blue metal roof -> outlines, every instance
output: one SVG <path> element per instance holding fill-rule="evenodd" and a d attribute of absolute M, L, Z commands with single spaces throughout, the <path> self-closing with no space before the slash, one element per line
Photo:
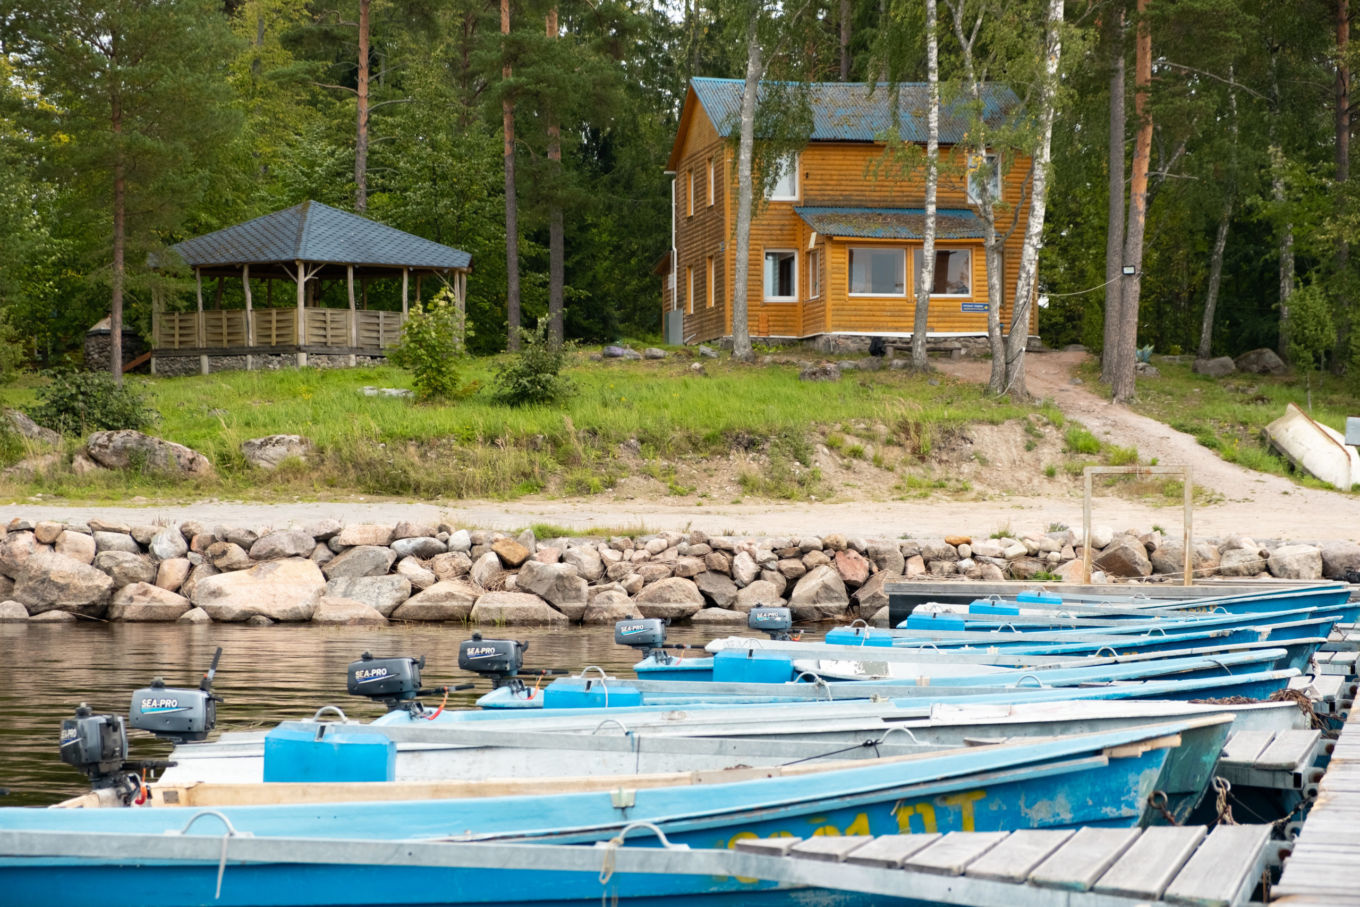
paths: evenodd
<path fill-rule="evenodd" d="M 885 83 L 809 83 L 807 87 L 813 115 L 812 141 L 876 141 L 892 127 L 889 86 Z M 727 137 L 738 125 L 744 81 L 737 79 L 693 78 L 691 85 L 720 136 Z M 928 97 L 928 83 L 901 83 L 897 86 L 900 135 L 903 141 L 923 143 L 927 140 L 926 114 Z M 1019 109 L 1019 101 L 1009 88 L 1001 84 L 989 83 L 982 88 L 983 120 L 991 126 L 1003 122 Z M 964 140 L 969 119 L 966 101 L 960 100 L 941 106 L 939 142 L 946 144 L 958 144 Z"/>
<path fill-rule="evenodd" d="M 308 202 L 176 244 L 173 248 L 189 266 L 235 265 L 298 261 L 430 269 L 468 269 L 471 262 L 471 254 L 314 201 Z"/>
<path fill-rule="evenodd" d="M 833 207 L 794 207 L 795 212 L 816 232 L 825 236 L 849 238 L 922 239 L 924 234 L 925 209 Z M 983 221 L 973 212 L 962 209 L 938 209 L 936 221 L 936 236 L 940 239 L 971 239 L 985 237 Z"/>

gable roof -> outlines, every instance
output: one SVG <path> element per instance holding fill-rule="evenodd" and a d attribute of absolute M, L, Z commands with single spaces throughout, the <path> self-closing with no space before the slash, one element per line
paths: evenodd
<path fill-rule="evenodd" d="M 444 270 L 470 268 L 471 254 L 314 201 L 306 201 L 302 204 L 178 243 L 172 247 L 189 266 L 233 265 L 299 261 Z"/>
<path fill-rule="evenodd" d="M 795 213 L 814 231 L 825 236 L 843 238 L 921 239 L 924 235 L 925 209 L 799 206 L 794 208 Z M 941 239 L 982 238 L 985 234 L 983 221 L 972 211 L 960 209 L 938 209 L 936 223 L 936 236 Z"/>
<path fill-rule="evenodd" d="M 892 126 L 891 94 L 887 83 L 862 83 L 820 82 L 806 85 L 813 116 L 813 128 L 809 141 L 849 141 L 874 142 Z M 697 101 L 721 137 L 727 138 L 738 126 L 744 82 L 738 79 L 693 78 L 691 82 L 669 167 L 674 169 L 686 129 L 692 101 Z M 899 83 L 897 110 L 899 133 L 903 141 L 921 143 L 927 140 L 925 116 L 928 99 L 928 83 Z M 982 90 L 983 118 L 990 125 L 1000 124 L 1020 108 L 1019 100 L 1007 86 L 997 83 L 986 83 Z M 941 106 L 939 139 L 942 144 L 958 144 L 964 140 L 970 116 L 966 100 L 958 100 Z"/>

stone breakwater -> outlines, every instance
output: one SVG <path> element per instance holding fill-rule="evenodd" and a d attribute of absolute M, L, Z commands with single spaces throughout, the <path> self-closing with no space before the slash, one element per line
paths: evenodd
<path fill-rule="evenodd" d="M 511 535 L 442 524 L 344 525 L 331 519 L 285 529 L 210 528 L 202 524 L 136 525 L 93 519 L 84 523 L 38 522 L 12 520 L 0 538 L 0 621 L 73 621 L 77 620 L 356 624 L 414 621 L 499 625 L 607 624 L 635 617 L 657 617 L 711 624 L 742 624 L 752 606 L 788 604 L 798 621 L 862 619 L 886 622 L 887 582 L 916 579 L 1081 581 L 1083 540 L 1071 530 L 999 538 L 879 539 L 840 536 L 735 538 L 669 531 L 640 537 L 538 539 L 529 531 Z M 1237 536 L 1195 542 L 1192 559 L 1197 576 L 1355 580 L 1360 569 L 1360 546 L 1354 543 L 1282 544 Z M 1156 533 L 1120 533 L 1101 527 L 1091 531 L 1093 582 L 1180 575 L 1184 554 L 1180 542 Z"/>

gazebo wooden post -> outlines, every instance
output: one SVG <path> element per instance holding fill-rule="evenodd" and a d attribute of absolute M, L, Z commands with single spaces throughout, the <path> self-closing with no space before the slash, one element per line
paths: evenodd
<path fill-rule="evenodd" d="M 357 364 L 355 351 L 358 345 L 356 302 L 354 282 L 354 264 L 347 264 L 346 269 L 347 292 L 349 308 L 349 341 L 351 349 L 348 359 L 351 367 Z"/>
<path fill-rule="evenodd" d="M 307 277 L 304 263 L 300 260 L 295 260 L 296 277 L 296 330 L 298 349 L 296 356 L 296 364 L 300 367 L 305 367 L 307 363 L 307 355 L 303 348 L 306 342 L 305 306 Z"/>
<path fill-rule="evenodd" d="M 422 297 L 422 281 L 423 275 L 418 273 L 416 276 L 416 293 L 415 297 L 417 306 L 421 305 Z"/>
<path fill-rule="evenodd" d="M 408 313 L 408 297 L 409 275 L 409 269 L 403 266 L 402 273 L 402 313 L 404 322 Z"/>
<path fill-rule="evenodd" d="M 247 348 L 252 348 L 254 344 L 254 324 L 251 287 L 250 282 L 250 267 L 248 263 L 243 266 L 242 276 L 245 305 L 245 332 Z M 248 350 L 246 358 L 247 370 L 253 370 L 253 355 Z"/>
<path fill-rule="evenodd" d="M 200 350 L 200 372 L 204 375 L 209 374 L 209 364 L 206 349 L 206 338 L 204 320 L 204 309 L 201 268 L 195 268 L 197 313 L 196 314 L 196 342 Z"/>

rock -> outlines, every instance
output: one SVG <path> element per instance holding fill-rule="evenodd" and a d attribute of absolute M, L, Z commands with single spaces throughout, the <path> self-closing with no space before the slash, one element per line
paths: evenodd
<path fill-rule="evenodd" d="M 34 537 L 38 543 L 49 545 L 54 543 L 65 530 L 65 524 L 54 521 L 39 521 L 33 528 Z"/>
<path fill-rule="evenodd" d="M 432 558 L 447 551 L 447 546 L 436 538 L 432 537 L 410 537 L 394 540 L 391 544 L 391 550 L 395 552 L 398 557 L 415 557 L 423 560 Z"/>
<path fill-rule="evenodd" d="M 735 602 L 738 591 L 736 584 L 726 575 L 710 571 L 706 571 L 694 577 L 694 583 L 704 597 L 718 608 L 728 608 Z"/>
<path fill-rule="evenodd" d="M 1113 540 L 1093 561 L 1093 566 L 1111 576 L 1126 577 L 1145 577 L 1151 575 L 1152 567 L 1144 545 L 1133 536 L 1123 535 Z"/>
<path fill-rule="evenodd" d="M 1280 578 L 1313 580 L 1321 578 L 1323 574 L 1323 565 L 1321 552 L 1316 546 L 1297 544 L 1283 546 L 1274 550 L 1267 559 L 1267 568 L 1272 575 Z"/>
<path fill-rule="evenodd" d="M 494 551 L 488 551 L 475 562 L 470 569 L 470 577 L 475 584 L 483 589 L 490 589 L 501 582 L 501 579 L 505 572 L 500 559 Z"/>
<path fill-rule="evenodd" d="M 108 619 L 132 622 L 162 622 L 175 621 L 190 609 L 191 605 L 187 598 L 149 583 L 139 582 L 125 586 L 114 593 L 107 615 Z"/>
<path fill-rule="evenodd" d="M 1149 555 L 1154 575 L 1177 577 L 1184 576 L 1184 550 L 1182 544 L 1178 541 L 1167 540 Z M 1193 575 L 1203 577 L 1213 570 L 1219 563 L 1218 550 L 1209 544 L 1197 544 L 1192 554 L 1192 562 L 1191 567 Z"/>
<path fill-rule="evenodd" d="M 1028 547 L 1024 544 L 1020 542 L 1015 542 L 1003 548 L 1002 557 L 1007 560 L 1013 560 L 1027 556 L 1030 552 Z"/>
<path fill-rule="evenodd" d="M 1006 569 L 1015 580 L 1029 580 L 1045 570 L 1045 564 L 1041 559 L 1030 556 L 1022 556 L 1009 561 Z"/>
<path fill-rule="evenodd" d="M 275 625 L 275 621 L 261 614 L 255 614 L 242 622 L 244 625 L 254 627 L 265 627 Z"/>
<path fill-rule="evenodd" d="M 1001 582 L 1007 579 L 1004 572 L 999 566 L 988 563 L 983 563 L 978 565 L 978 580 L 988 582 Z"/>
<path fill-rule="evenodd" d="M 603 348 L 602 353 L 603 358 L 610 359 L 640 360 L 642 355 L 627 347 L 619 345 L 608 345 Z"/>
<path fill-rule="evenodd" d="M 841 376 L 841 368 L 833 362 L 824 361 L 819 363 L 806 365 L 799 371 L 799 381 L 826 382 L 840 381 Z"/>
<path fill-rule="evenodd" d="M 1227 356 L 1208 359 L 1195 359 L 1192 369 L 1195 373 L 1204 375 L 1215 379 L 1224 377 L 1236 371 L 1236 366 L 1234 360 Z"/>
<path fill-rule="evenodd" d="M 784 604 L 784 600 L 781 596 L 783 590 L 770 581 L 763 579 L 757 579 L 737 592 L 736 598 L 732 606 L 736 610 L 747 614 L 752 608 L 766 606 L 780 606 Z"/>
<path fill-rule="evenodd" d="M 204 609 L 214 621 L 241 622 L 257 615 L 276 621 L 309 621 L 325 589 L 325 578 L 314 563 L 301 557 L 265 562 L 244 571 L 230 572 L 204 578 L 195 585 L 192 597 L 193 604 Z"/>
<path fill-rule="evenodd" d="M 394 574 L 407 580 L 410 586 L 417 590 L 424 590 L 438 582 L 440 578 L 435 572 L 423 566 L 419 558 L 407 557 L 398 561 L 394 569 Z M 462 572 L 459 576 L 464 575 L 466 571 Z M 456 577 L 450 575 L 450 579 Z"/>
<path fill-rule="evenodd" d="M 513 626 L 538 625 L 564 625 L 568 623 L 568 618 L 555 610 L 545 601 L 536 595 L 518 592 L 487 592 L 477 599 L 470 616 L 471 623 L 480 624 L 501 624 Z"/>
<path fill-rule="evenodd" d="M 1320 552 L 1323 565 L 1323 576 L 1329 579 L 1355 581 L 1349 578 L 1360 573 L 1360 544 L 1346 541 L 1339 541 L 1323 544 Z"/>
<path fill-rule="evenodd" d="M 523 565 L 517 577 L 517 589 L 534 594 L 545 600 L 573 622 L 580 621 L 588 603 L 588 582 L 578 574 L 575 567 L 569 564 L 547 564 L 531 560 Z"/>
<path fill-rule="evenodd" d="M 672 567 L 662 563 L 643 563 L 636 566 L 635 572 L 642 577 L 644 584 L 650 584 L 673 575 Z"/>
<path fill-rule="evenodd" d="M 11 531 L 0 540 L 0 574 L 16 579 L 31 556 L 40 551 L 50 550 L 38 543 L 32 531 Z"/>
<path fill-rule="evenodd" d="M 376 546 L 383 547 L 390 545 L 393 535 L 393 527 L 372 524 L 357 524 L 344 527 L 333 537 L 337 545 L 344 547 Z"/>
<path fill-rule="evenodd" d="M 178 525 L 158 530 L 147 543 L 148 553 L 158 562 L 183 557 L 188 551 L 188 545 Z"/>
<path fill-rule="evenodd" d="M 398 540 L 418 538 L 436 538 L 439 534 L 439 529 L 437 525 L 428 523 L 420 523 L 407 520 L 396 522 L 392 532 L 392 538 L 394 542 Z M 441 552 L 448 549 L 441 547 Z"/>
<path fill-rule="evenodd" d="M 318 541 L 326 541 L 337 536 L 343 529 L 342 525 L 338 520 L 327 518 L 322 518 L 307 522 L 300 527 L 302 531 L 311 536 Z"/>
<path fill-rule="evenodd" d="M 204 553 L 209 563 L 221 571 L 238 571 L 250 568 L 254 563 L 246 552 L 237 544 L 227 541 L 219 541 L 209 545 Z"/>
<path fill-rule="evenodd" d="M 587 607 L 581 619 L 582 623 L 588 625 L 611 625 L 617 621 L 642 618 L 642 614 L 624 591 L 620 589 L 609 589 L 593 599 Z"/>
<path fill-rule="evenodd" d="M 828 566 L 822 566 L 814 569 L 799 580 L 789 597 L 789 605 L 796 620 L 819 620 L 843 616 L 848 608 L 849 600 L 845 585 L 836 571 Z"/>
<path fill-rule="evenodd" d="M 403 388 L 381 388 L 367 385 L 360 388 L 360 393 L 369 397 L 379 397 L 409 398 L 414 396 L 413 392 L 409 389 Z"/>
<path fill-rule="evenodd" d="M 347 549 L 326 564 L 321 569 L 327 578 L 369 576 L 380 576 L 388 573 L 396 557 L 395 551 L 387 547 L 368 545 L 363 545 Z"/>
<path fill-rule="evenodd" d="M 644 586 L 644 580 L 642 576 L 636 573 L 628 573 L 619 579 L 618 584 L 627 595 L 636 595 L 641 591 Z"/>
<path fill-rule="evenodd" d="M 7 477 L 29 479 L 52 472 L 63 463 L 62 455 L 55 451 L 23 458 L 12 466 L 5 468 L 1 474 Z M 99 468 L 78 453 L 72 462 L 72 471 L 79 475 L 86 474 L 85 463 L 89 463 L 91 471 Z"/>
<path fill-rule="evenodd" d="M 130 534 L 102 531 L 94 531 L 93 536 L 97 552 L 114 551 L 120 551 L 135 554 L 142 554 L 142 548 Z"/>
<path fill-rule="evenodd" d="M 120 551 L 105 551 L 97 554 L 93 566 L 112 577 L 114 588 L 137 582 L 153 583 L 158 571 L 157 565 L 147 556 Z"/>
<path fill-rule="evenodd" d="M 870 564 L 864 556 L 851 549 L 843 549 L 836 552 L 834 559 L 834 567 L 846 585 L 855 588 L 861 586 L 869 579 Z"/>
<path fill-rule="evenodd" d="M 722 573 L 730 575 L 732 558 L 728 553 L 720 551 L 712 551 L 703 558 L 706 568 L 710 571 Z"/>
<path fill-rule="evenodd" d="M 505 537 L 501 537 L 492 542 L 491 549 L 497 556 L 505 567 L 511 569 L 517 568 L 524 564 L 530 557 L 530 552 L 528 548 L 516 540 Z"/>
<path fill-rule="evenodd" d="M 1288 367 L 1282 359 L 1272 350 L 1268 348 L 1259 348 L 1242 353 L 1233 360 L 1235 367 L 1238 371 L 1249 373 L 1273 375 L 1283 375 L 1288 373 Z"/>
<path fill-rule="evenodd" d="M 186 557 L 180 557 L 161 561 L 158 565 L 154 584 L 159 587 L 168 591 L 177 592 L 186 581 L 192 568 L 192 562 Z"/>
<path fill-rule="evenodd" d="M 698 355 L 704 358 L 715 359 L 719 358 L 718 352 L 705 344 L 701 344 L 698 348 Z"/>
<path fill-rule="evenodd" d="M 115 581 L 104 572 L 94 567 L 44 548 L 37 551 L 26 560 L 11 594 L 14 599 L 24 604 L 31 615 L 38 615 L 49 611 L 60 610 L 83 616 L 97 617 L 103 614 Z"/>
<path fill-rule="evenodd" d="M 567 547 L 562 553 L 562 561 L 576 568 L 578 574 L 589 583 L 598 582 L 604 574 L 604 566 L 601 556 L 595 548 L 589 546 Z"/>
<path fill-rule="evenodd" d="M 213 469 L 206 457 L 190 448 L 136 431 L 124 429 L 113 431 L 99 431 L 90 435 L 85 445 L 85 453 L 99 466 L 110 469 L 146 468 L 198 477 L 212 475 Z"/>
<path fill-rule="evenodd" d="M 795 580 L 800 578 L 806 574 L 808 569 L 801 559 L 791 558 L 778 560 L 776 567 L 777 571 L 788 580 Z"/>
<path fill-rule="evenodd" d="M 58 553 L 67 556 L 86 564 L 92 564 L 97 551 L 93 536 L 67 529 L 58 538 L 53 549 Z"/>
<path fill-rule="evenodd" d="M 759 575 L 760 569 L 754 557 L 748 551 L 741 551 L 736 553 L 731 562 L 731 574 L 733 582 L 739 587 L 745 587 L 755 580 Z"/>
<path fill-rule="evenodd" d="M 649 347 L 643 350 L 643 358 L 649 360 L 662 360 L 668 357 L 667 352 L 661 349 L 653 347 Z"/>
<path fill-rule="evenodd" d="M 301 530 L 291 530 L 271 532 L 260 537 L 249 549 L 249 557 L 257 562 L 292 557 L 309 557 L 318 543 L 312 536 Z"/>
<path fill-rule="evenodd" d="M 328 595 L 321 597 L 313 614 L 311 623 L 321 625 L 360 625 L 387 624 L 386 617 L 370 605 L 351 599 Z"/>
<path fill-rule="evenodd" d="M 556 564 L 561 562 L 561 558 L 562 552 L 560 548 L 550 545 L 544 544 L 540 544 L 531 559 L 546 564 Z"/>
<path fill-rule="evenodd" d="M 944 537 L 944 542 L 956 548 L 961 545 L 972 544 L 972 536 L 952 535 Z"/>
<path fill-rule="evenodd" d="M 470 533 L 463 528 L 451 533 L 447 542 L 447 547 L 450 552 L 461 552 L 465 553 L 471 550 L 471 542 Z"/>
<path fill-rule="evenodd" d="M 308 556 L 309 559 L 319 567 L 323 567 L 337 556 L 330 549 L 324 542 L 318 542 Z"/>
<path fill-rule="evenodd" d="M 854 601 L 859 614 L 863 616 L 873 614 L 882 608 L 888 606 L 888 596 L 884 588 L 887 583 L 903 580 L 902 574 L 882 570 L 869 577 L 867 581 L 850 596 Z"/>
<path fill-rule="evenodd" d="M 904 577 L 917 577 L 926 575 L 927 571 L 924 559 L 920 554 L 906 558 Z"/>
<path fill-rule="evenodd" d="M 1108 546 L 1113 540 L 1115 536 L 1113 529 L 1105 524 L 1092 527 L 1090 535 L 1091 546 L 1095 549 L 1102 549 Z"/>
<path fill-rule="evenodd" d="M 11 600 L 0 602 L 0 623 L 5 622 L 14 622 L 27 621 L 30 616 L 27 609 L 22 603 Z"/>
<path fill-rule="evenodd" d="M 433 621 L 467 621 L 475 604 L 482 592 L 468 583 L 458 580 L 440 581 L 424 591 L 412 596 L 387 615 L 394 620 Z"/>
<path fill-rule="evenodd" d="M 867 618 L 867 621 L 872 627 L 885 628 L 889 626 L 890 614 L 890 610 L 886 605 L 873 613 L 873 615 Z"/>
<path fill-rule="evenodd" d="M 959 557 L 957 550 L 954 546 L 942 539 L 922 539 L 920 543 L 920 555 L 926 562 L 935 561 L 957 561 Z"/>
<path fill-rule="evenodd" d="M 726 625 L 745 626 L 747 622 L 747 615 L 745 611 L 731 610 L 720 607 L 707 607 L 696 612 L 690 619 L 691 623 L 698 625 Z"/>
<path fill-rule="evenodd" d="M 220 571 L 207 562 L 193 566 L 189 576 L 179 589 L 179 593 L 192 601 L 194 596 L 194 590 L 199 582 L 210 576 L 218 575 Z"/>
<path fill-rule="evenodd" d="M 23 412 L 14 409 L 6 408 L 3 412 L 4 419 L 12 430 L 22 437 L 53 446 L 59 445 L 61 441 L 61 435 L 57 432 L 39 425 Z"/>
<path fill-rule="evenodd" d="M 326 582 L 324 595 L 359 602 L 374 609 L 385 618 L 391 616 L 399 606 L 410 599 L 412 592 L 412 585 L 406 577 L 398 575 L 380 576 L 344 576 L 331 579 Z"/>
<path fill-rule="evenodd" d="M 1252 577 L 1266 570 L 1267 562 L 1259 549 L 1233 548 L 1222 551 L 1219 567 L 1219 574 L 1223 576 Z"/>
<path fill-rule="evenodd" d="M 34 613 L 29 620 L 32 622 L 38 622 L 67 623 L 74 622 L 78 619 L 76 615 L 70 612 L 58 609 L 39 613 Z"/>
<path fill-rule="evenodd" d="M 639 611 L 646 617 L 685 619 L 691 616 L 704 606 L 704 598 L 696 583 L 688 578 L 670 577 L 651 584 L 636 595 L 635 603 Z"/>
<path fill-rule="evenodd" d="M 177 622 L 195 624 L 208 624 L 212 623 L 212 618 L 204 609 L 195 607 L 186 612 L 179 618 Z"/>
<path fill-rule="evenodd" d="M 707 571 L 707 566 L 701 557 L 684 556 L 678 558 L 671 572 L 676 576 L 687 578 L 692 578 Z"/>
<path fill-rule="evenodd" d="M 473 565 L 471 559 L 466 552 L 458 551 L 451 551 L 445 554 L 437 555 L 428 562 L 427 567 L 435 576 L 439 580 L 454 579 L 467 576 Z M 499 569 L 499 563 L 497 559 L 497 569 Z"/>
<path fill-rule="evenodd" d="M 868 559 L 878 570 L 901 575 L 905 571 L 905 559 L 898 544 L 892 541 L 880 540 L 872 540 L 867 543 L 866 550 Z"/>
<path fill-rule="evenodd" d="M 241 451 L 247 463 L 256 468 L 267 470 L 273 470 L 286 460 L 292 458 L 304 463 L 308 460 L 310 451 L 310 442 L 302 436 L 290 434 L 277 434 L 247 440 L 241 443 Z"/>

